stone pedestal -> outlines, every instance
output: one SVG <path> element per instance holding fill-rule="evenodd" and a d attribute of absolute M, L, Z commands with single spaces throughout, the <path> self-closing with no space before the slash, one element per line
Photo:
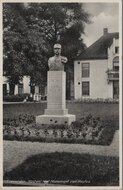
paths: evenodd
<path fill-rule="evenodd" d="M 66 73 L 63 71 L 49 71 L 48 74 L 48 82 L 47 95 L 48 93 L 47 100 L 47 109 L 45 109 L 45 111 L 44 115 L 37 116 L 36 119 L 36 123 L 41 124 L 66 124 L 70 125 L 72 121 L 75 121 L 75 115 L 72 115 L 68 114 L 68 110 L 66 108 Z"/>

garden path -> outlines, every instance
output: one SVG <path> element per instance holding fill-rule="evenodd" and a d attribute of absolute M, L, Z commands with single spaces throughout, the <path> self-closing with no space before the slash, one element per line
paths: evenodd
<path fill-rule="evenodd" d="M 30 142 L 12 141 L 4 141 L 3 146 L 3 152 L 4 168 L 4 172 L 6 172 L 10 171 L 18 165 L 19 165 L 26 159 L 30 156 L 37 154 L 49 152 L 65 152 L 80 153 L 80 154 L 84 153 L 96 155 L 109 156 L 118 157 L 119 155 L 119 132 L 118 129 L 115 133 L 114 138 L 110 146 L 91 145 L 79 144 L 71 144 L 53 143 L 48 143 Z"/>

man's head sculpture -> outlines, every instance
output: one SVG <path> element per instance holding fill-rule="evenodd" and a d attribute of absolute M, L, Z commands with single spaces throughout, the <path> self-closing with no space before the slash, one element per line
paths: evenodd
<path fill-rule="evenodd" d="M 54 53 L 55 55 L 54 56 L 49 58 L 48 62 L 49 70 L 52 71 L 64 71 L 64 65 L 67 61 L 67 58 L 62 56 L 61 55 L 61 45 L 57 43 L 57 44 L 54 45 Z"/>
<path fill-rule="evenodd" d="M 61 55 L 61 45 L 59 44 L 55 44 L 54 47 L 54 54 L 57 56 Z"/>
<path fill-rule="evenodd" d="M 54 49 L 61 49 L 61 45 L 57 43 L 57 44 L 54 45 Z"/>

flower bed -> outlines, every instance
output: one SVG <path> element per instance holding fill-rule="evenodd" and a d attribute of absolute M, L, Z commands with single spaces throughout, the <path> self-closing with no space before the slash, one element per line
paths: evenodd
<path fill-rule="evenodd" d="M 36 125 L 34 116 L 26 115 L 20 115 L 18 119 L 5 120 L 4 123 L 3 132 L 3 136 L 4 140 L 13 140 L 30 141 L 49 142 L 70 143 L 78 143 L 91 144 L 106 145 L 110 145 L 111 142 L 113 138 L 115 130 L 115 127 L 112 126 L 112 122 L 110 121 L 103 121 L 98 117 L 94 117 L 91 115 L 87 115 L 89 116 L 80 119 L 80 120 L 73 122 L 70 126 L 66 125 Z"/>

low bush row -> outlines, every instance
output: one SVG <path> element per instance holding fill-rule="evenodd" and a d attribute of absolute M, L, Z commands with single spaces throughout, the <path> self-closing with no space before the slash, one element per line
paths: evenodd
<path fill-rule="evenodd" d="M 10 95 L 3 96 L 3 101 L 8 102 L 20 102 L 25 101 L 23 100 L 27 98 L 27 101 L 33 101 L 33 97 L 32 96 L 31 98 L 29 93 L 22 93 L 24 94 Z M 107 98 L 106 99 L 100 98 L 95 99 L 87 98 L 80 98 L 82 99 L 73 100 L 71 101 L 71 99 L 70 102 L 80 102 L 93 103 L 119 103 L 119 99 Z M 45 96 L 44 99 L 46 99 Z M 43 95 L 42 98 L 43 100 Z M 69 100 L 67 101 L 68 102 L 69 102 Z"/>
<path fill-rule="evenodd" d="M 20 102 L 25 101 L 23 100 L 27 98 L 31 101 L 34 99 L 32 98 L 31 98 L 29 93 L 24 93 L 24 94 L 10 95 L 3 96 L 3 101 L 8 102 Z"/>
<path fill-rule="evenodd" d="M 79 99 L 70 101 L 72 104 L 72 102 L 75 103 L 76 101 L 76 103 L 80 102 L 81 104 L 81 102 L 90 103 L 119 103 L 119 99 L 107 98 L 104 99 L 102 98 L 90 99 L 92 98 L 81 98 Z M 68 100 L 68 102 L 69 102 L 69 101 Z"/>

